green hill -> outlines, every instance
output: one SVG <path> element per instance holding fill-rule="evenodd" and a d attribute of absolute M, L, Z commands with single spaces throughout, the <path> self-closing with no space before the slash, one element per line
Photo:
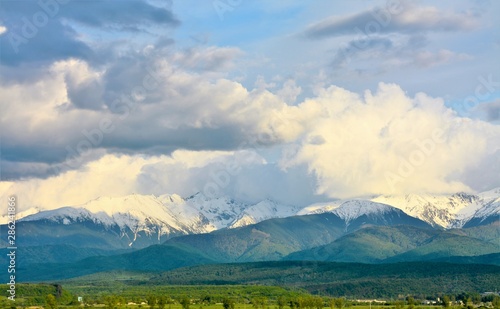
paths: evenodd
<path fill-rule="evenodd" d="M 498 245 L 478 239 L 466 236 L 458 235 L 451 232 L 443 232 L 430 238 L 422 245 L 412 250 L 408 251 L 387 259 L 387 262 L 419 261 L 430 260 L 455 256 L 477 256 L 494 253 L 498 253 L 500 249 Z"/>
<path fill-rule="evenodd" d="M 196 265 L 214 263 L 214 261 L 202 253 L 192 248 L 181 245 L 155 245 L 147 248 L 130 253 L 111 256 L 90 257 L 73 263 L 54 263 L 32 264 L 25 268 L 19 268 L 18 281 L 28 282 L 51 280 L 56 280 L 86 275 L 104 271 L 115 270 L 142 270 L 146 271 L 155 270 L 167 270 L 192 265 Z"/>
<path fill-rule="evenodd" d="M 370 227 L 362 229 L 342 237 L 329 244 L 311 249 L 293 253 L 284 258 L 286 260 L 300 260 L 325 261 L 375 263 L 380 262 L 389 257 L 414 249 L 423 243 L 429 238 L 440 233 L 438 230 L 424 229 L 408 226 L 382 227 Z"/>
<path fill-rule="evenodd" d="M 208 234 L 191 235 L 173 238 L 167 241 L 166 244 L 181 244 L 198 249 L 219 262 L 239 262 L 273 260 L 278 260 L 292 252 L 325 244 L 339 238 L 344 232 L 345 222 L 335 215 L 330 213 L 317 215 L 299 216 L 268 220 L 252 225 L 239 228 L 219 230 Z"/>
<path fill-rule="evenodd" d="M 106 250 L 98 248 L 78 247 L 70 245 L 45 245 L 41 246 L 18 246 L 17 253 L 16 263 L 19 268 L 30 264 L 47 263 L 69 263 L 78 261 L 93 256 L 107 256 L 120 254 L 135 251 L 132 249 L 128 249 Z M 6 253 L 7 254 L 9 250 L 5 248 L 0 248 L 0 261 L 4 263 L 8 262 Z"/>
<path fill-rule="evenodd" d="M 467 228 L 457 229 L 452 230 L 459 234 L 463 233 L 465 235 L 476 238 L 493 243 L 500 247 L 500 219 L 490 224 Z"/>
<path fill-rule="evenodd" d="M 430 260 L 436 262 L 443 262 L 461 264 L 488 264 L 500 266 L 500 253 L 494 253 L 490 254 L 476 256 L 457 256 L 443 257 Z"/>
<path fill-rule="evenodd" d="M 302 288 L 314 293 L 321 293 L 321 295 L 358 297 L 370 298 L 375 297 L 395 297 L 400 294 L 404 295 L 413 294 L 431 295 L 437 293 L 456 293 L 470 291 L 480 292 L 494 290 L 500 288 L 500 267 L 492 265 L 473 265 L 421 262 L 385 264 L 336 263 L 328 262 L 316 262 L 284 261 L 282 262 L 269 262 L 211 265 L 190 267 L 173 270 L 152 277 L 147 284 L 158 285 L 170 284 L 179 285 L 212 284 L 246 284 L 273 285 Z"/>
<path fill-rule="evenodd" d="M 402 225 L 400 226 L 377 226 L 365 228 L 344 236 L 326 245 L 293 253 L 284 258 L 284 260 L 299 260 L 324 261 L 375 263 L 386 262 L 400 262 L 434 260 L 441 258 L 459 256 L 477 256 L 500 252 L 500 247 L 494 243 L 471 237 L 461 230 L 453 230 L 449 231 L 426 229 Z"/>

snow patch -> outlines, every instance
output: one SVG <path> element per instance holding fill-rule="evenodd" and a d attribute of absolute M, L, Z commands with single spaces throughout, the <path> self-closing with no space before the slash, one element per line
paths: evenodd
<path fill-rule="evenodd" d="M 371 215 L 382 216 L 386 213 L 394 210 L 394 208 L 388 205 L 364 200 L 351 200 L 343 203 L 337 208 L 331 212 L 335 214 L 341 218 L 348 224 L 352 221 L 364 215 Z"/>
<path fill-rule="evenodd" d="M 458 193 L 450 195 L 410 194 L 402 196 L 380 196 L 371 200 L 373 201 L 383 203 L 400 209 L 411 216 L 418 218 L 434 226 L 438 226 L 446 228 L 461 228 L 467 222 L 474 217 L 481 216 L 488 216 L 489 213 L 494 214 L 494 209 L 498 209 L 498 201 L 495 207 L 490 204 L 495 205 L 495 201 L 500 197 L 500 188 L 496 189 L 474 195 L 463 193 Z"/>

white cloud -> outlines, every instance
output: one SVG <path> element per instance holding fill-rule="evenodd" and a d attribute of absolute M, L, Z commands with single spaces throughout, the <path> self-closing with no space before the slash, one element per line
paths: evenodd
<path fill-rule="evenodd" d="M 276 92 L 277 96 L 279 97 L 285 102 L 290 105 L 294 103 L 296 100 L 298 95 L 302 92 L 302 88 L 295 84 L 297 83 L 293 80 L 289 79 L 290 80 L 285 81 L 282 88 Z"/>
<path fill-rule="evenodd" d="M 304 185 L 304 181 L 307 177 L 301 170 L 294 169 L 286 173 L 273 164 L 268 163 L 256 150 L 216 151 L 195 151 L 177 150 L 170 156 L 158 156 L 146 157 L 139 155 L 105 155 L 94 161 L 87 163 L 78 170 L 68 171 L 46 179 L 32 179 L 9 182 L 0 182 L 0 198 L 4 199 L 13 194 L 17 195 L 20 202 L 18 208 L 19 212 L 35 207 L 46 210 L 71 205 L 78 205 L 101 196 L 120 196 L 134 193 L 162 195 L 168 193 L 175 193 L 185 197 L 201 192 L 209 196 L 228 195 L 241 201 L 256 202 L 269 198 L 285 203 L 294 204 L 303 204 L 315 199 L 313 187 Z"/>
<path fill-rule="evenodd" d="M 297 148 L 282 161 L 283 167 L 305 164 L 311 173 L 317 176 L 319 186 L 316 192 L 333 197 L 351 197 L 375 194 L 388 194 L 418 192 L 447 193 L 470 189 L 475 185 L 468 182 L 466 171 L 497 151 L 500 144 L 500 127 L 486 123 L 458 117 L 450 110 L 445 107 L 442 100 L 430 98 L 424 94 L 418 94 L 413 98 L 408 97 L 397 85 L 381 84 L 374 95 L 368 90 L 363 97 L 336 87 L 327 88 L 316 98 L 304 103 L 304 107 L 319 109 L 323 110 L 323 115 L 315 119 L 307 133 L 300 141 Z M 483 170 L 483 176 L 492 172 Z M 491 186 L 498 186 L 500 183 L 490 183 Z"/>
<path fill-rule="evenodd" d="M 190 72 L 153 49 L 131 61 L 127 57 L 118 60 L 114 65 L 97 70 L 82 60 L 57 61 L 41 78 L 18 83 L 14 81 L 0 85 L 1 105 L 3 171 L 11 179 L 26 179 L 8 183 L 9 190 L 24 195 L 28 205 L 50 207 L 81 203 L 101 195 L 120 195 L 134 192 L 160 194 L 168 192 L 187 195 L 204 190 L 208 183 L 214 183 L 213 174 L 224 169 L 224 162 L 232 162 L 242 168 L 220 192 L 245 199 L 275 198 L 290 203 L 305 203 L 316 198 L 313 193 L 334 197 L 348 197 L 371 194 L 421 192 L 451 192 L 497 186 L 493 171 L 477 162 L 498 160 L 499 125 L 460 117 L 444 106 L 443 101 L 420 93 L 411 98 L 397 85 L 381 84 L 375 93 L 367 91 L 362 95 L 334 86 L 316 89 L 316 94 L 298 104 L 293 103 L 302 90 L 293 79 L 286 79 L 282 86 L 264 87 L 264 80 L 256 89 L 248 89 L 239 83 L 217 75 Z M 80 158 L 68 156 L 68 147 L 75 149 L 81 141 L 89 141 L 84 132 L 97 129 L 102 119 L 113 119 L 113 129 Z M 135 100 L 135 110 L 126 115 L 114 113 L 109 100 L 124 95 Z M 157 87 L 139 95 L 134 89 L 141 84 L 149 66 L 155 64 Z M 252 148 L 271 147 L 273 154 L 257 154 Z M 279 150 L 283 152 L 279 167 L 273 163 Z M 441 62 L 455 56 L 444 51 Z M 54 177 L 54 167 L 61 171 Z"/>
<path fill-rule="evenodd" d="M 283 98 L 294 98 L 301 89 L 288 82 L 279 97 L 264 89 L 248 90 L 239 83 L 220 77 L 215 78 L 188 72 L 166 60 L 151 57 L 157 61 L 131 65 L 126 61 L 104 71 L 96 71 L 83 61 L 75 60 L 57 62 L 38 80 L 22 83 L 8 83 L 0 85 L 0 93 L 4 99 L 0 103 L 4 112 L 0 117 L 5 128 L 3 144 L 4 158 L 14 162 L 32 162 L 32 165 L 23 164 L 25 176 L 29 176 L 28 168 L 33 167 L 33 175 L 40 175 L 47 164 L 56 164 L 75 157 L 69 153 L 68 148 L 78 150 L 78 144 L 89 142 L 88 133 L 96 131 L 104 120 L 112 123 L 110 132 L 101 132 L 100 142 L 92 143 L 91 148 L 115 152 L 135 152 L 155 154 L 167 154 L 179 148 L 194 149 L 233 149 L 242 143 L 250 141 L 272 144 L 295 139 L 302 130 L 300 120 L 293 108 L 288 108 Z M 148 76 L 147 65 L 156 64 L 156 88 L 146 91 L 136 91 L 137 87 L 143 85 L 143 77 Z M 15 177 L 14 166 L 10 164 L 10 178 Z M 85 151 L 86 156 L 93 153 Z M 81 165 L 87 161 L 82 159 Z"/>
<path fill-rule="evenodd" d="M 42 209 L 52 209 L 64 206 L 81 204 L 91 199 L 101 196 L 118 196 L 128 194 L 134 191 L 134 186 L 135 180 L 143 165 L 149 161 L 139 157 L 115 156 L 109 155 L 97 160 L 89 163 L 79 170 L 69 171 L 56 176 L 45 179 L 36 179 L 20 180 L 13 182 L 4 182 L 0 189 L 0 196 L 3 198 L 11 194 L 17 194 L 19 202 L 19 212 L 33 207 L 38 207 Z"/>
<path fill-rule="evenodd" d="M 11 182 L 2 182 L 0 186 L 0 197 L 4 198 L 11 194 L 17 194 L 20 201 L 20 211 L 33 207 L 38 207 L 42 209 L 51 209 L 68 205 L 77 205 L 100 196 L 119 196 L 134 193 L 160 193 L 150 189 L 160 185 L 163 193 L 167 193 L 172 189 L 176 189 L 180 185 L 188 187 L 191 183 L 181 182 L 186 177 L 183 173 L 211 164 L 215 161 L 224 159 L 232 154 L 228 152 L 203 152 L 175 151 L 171 157 L 161 156 L 146 157 L 138 155 L 105 155 L 98 159 L 88 163 L 77 170 L 68 171 L 46 179 L 30 179 Z M 162 166 L 175 166 L 183 172 L 179 174 L 169 173 L 160 175 L 161 169 L 152 170 L 149 174 L 151 181 L 147 183 L 147 188 L 143 189 L 145 173 L 153 167 L 160 167 Z"/>
<path fill-rule="evenodd" d="M 143 156 L 140 149 L 129 155 L 103 154 L 75 170 L 45 179 L 33 179 L 4 182 L 0 187 L 0 195 L 16 193 L 24 199 L 26 207 L 36 206 L 50 208 L 82 203 L 102 195 L 120 195 L 132 193 L 152 194 L 177 193 L 186 196 L 207 189 L 207 185 L 217 187 L 216 194 L 225 194 L 248 201 L 271 198 L 290 204 L 304 204 L 322 199 L 322 195 L 332 198 L 394 193 L 427 192 L 441 193 L 492 187 L 500 185 L 489 166 L 477 162 L 498 162 L 500 127 L 489 123 L 460 117 L 444 106 L 443 101 L 420 93 L 411 99 L 397 85 L 381 84 L 375 94 L 368 91 L 361 95 L 333 86 L 318 90 L 318 94 L 295 106 L 285 105 L 269 91 L 248 92 L 240 86 L 226 90 L 240 89 L 246 102 L 246 111 L 218 115 L 220 121 L 232 121 L 235 127 L 254 127 L 264 138 L 259 141 L 265 144 L 267 137 L 278 137 L 287 144 L 273 146 L 277 150 L 282 150 L 280 166 L 268 161 L 266 152 L 250 140 L 231 151 L 198 151 L 176 150 L 169 156 Z M 220 100 L 214 109 L 232 108 L 233 103 Z M 487 180 L 479 182 L 478 175 Z M 234 85 L 225 80 L 226 86 Z M 200 122 L 201 127 L 208 124 Z"/>

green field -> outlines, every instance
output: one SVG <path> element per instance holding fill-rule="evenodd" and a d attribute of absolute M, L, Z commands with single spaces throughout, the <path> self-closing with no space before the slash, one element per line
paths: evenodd
<path fill-rule="evenodd" d="M 67 286 L 66 289 L 75 296 L 82 296 L 88 301 L 94 302 L 107 295 L 113 294 L 123 298 L 128 302 L 134 302 L 136 303 L 145 302 L 148 295 L 163 296 L 175 299 L 187 297 L 198 303 L 209 296 L 212 302 L 221 302 L 223 298 L 228 297 L 235 299 L 238 302 L 243 303 L 257 297 L 264 297 L 274 300 L 281 296 L 283 297 L 290 298 L 309 295 L 306 291 L 286 289 L 281 287 L 269 286 L 233 286 L 229 285 L 223 286 L 209 286 L 205 285 L 201 286 L 124 286 L 116 286 L 112 287 L 106 286 L 94 286 L 86 285 L 84 286 Z"/>
<path fill-rule="evenodd" d="M 54 284 L 17 284 L 16 289 L 16 302 L 10 301 L 4 295 L 0 299 L 0 308 L 26 308 L 32 306 L 43 306 L 47 309 L 68 308 L 139 309 L 325 309 L 345 309 L 349 308 L 362 309 L 435 309 L 439 308 L 456 309 L 491 308 L 500 309 L 500 297 L 491 295 L 481 297 L 480 293 L 463 293 L 455 295 L 434 295 L 430 296 L 400 295 L 395 299 L 386 299 L 382 301 L 367 301 L 361 302 L 356 299 L 347 299 L 343 297 L 334 298 L 323 295 L 311 295 L 305 290 L 273 286 L 243 285 L 163 285 L 156 286 L 148 285 L 125 285 L 119 281 L 112 285 L 96 282 L 86 281 L 82 282 L 66 282 L 65 286 Z M 437 297 L 450 299 L 462 300 L 467 306 L 457 306 L 452 302 L 448 302 L 448 306 L 442 306 L 422 305 L 422 300 L 429 299 L 436 299 Z M 83 298 L 83 302 L 78 301 L 79 296 Z M 49 299 L 53 300 L 51 307 Z"/>

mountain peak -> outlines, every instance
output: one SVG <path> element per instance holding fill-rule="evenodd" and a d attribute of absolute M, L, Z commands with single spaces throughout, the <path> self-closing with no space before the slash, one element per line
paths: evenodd
<path fill-rule="evenodd" d="M 457 228 L 461 227 L 472 218 L 474 214 L 494 200 L 498 198 L 500 194 L 500 190 L 491 190 L 491 191 L 480 193 L 476 195 L 463 192 L 447 195 L 413 194 L 409 194 L 401 196 L 380 196 L 371 200 L 390 205 L 400 209 L 411 216 L 416 217 L 429 223 L 434 226 L 438 226 L 446 228 Z"/>
<path fill-rule="evenodd" d="M 385 204 L 364 200 L 351 200 L 343 203 L 337 208 L 332 211 L 331 212 L 337 215 L 348 223 L 353 220 L 358 218 L 364 215 L 382 215 L 387 212 L 396 210 L 400 212 L 400 210 Z"/>

